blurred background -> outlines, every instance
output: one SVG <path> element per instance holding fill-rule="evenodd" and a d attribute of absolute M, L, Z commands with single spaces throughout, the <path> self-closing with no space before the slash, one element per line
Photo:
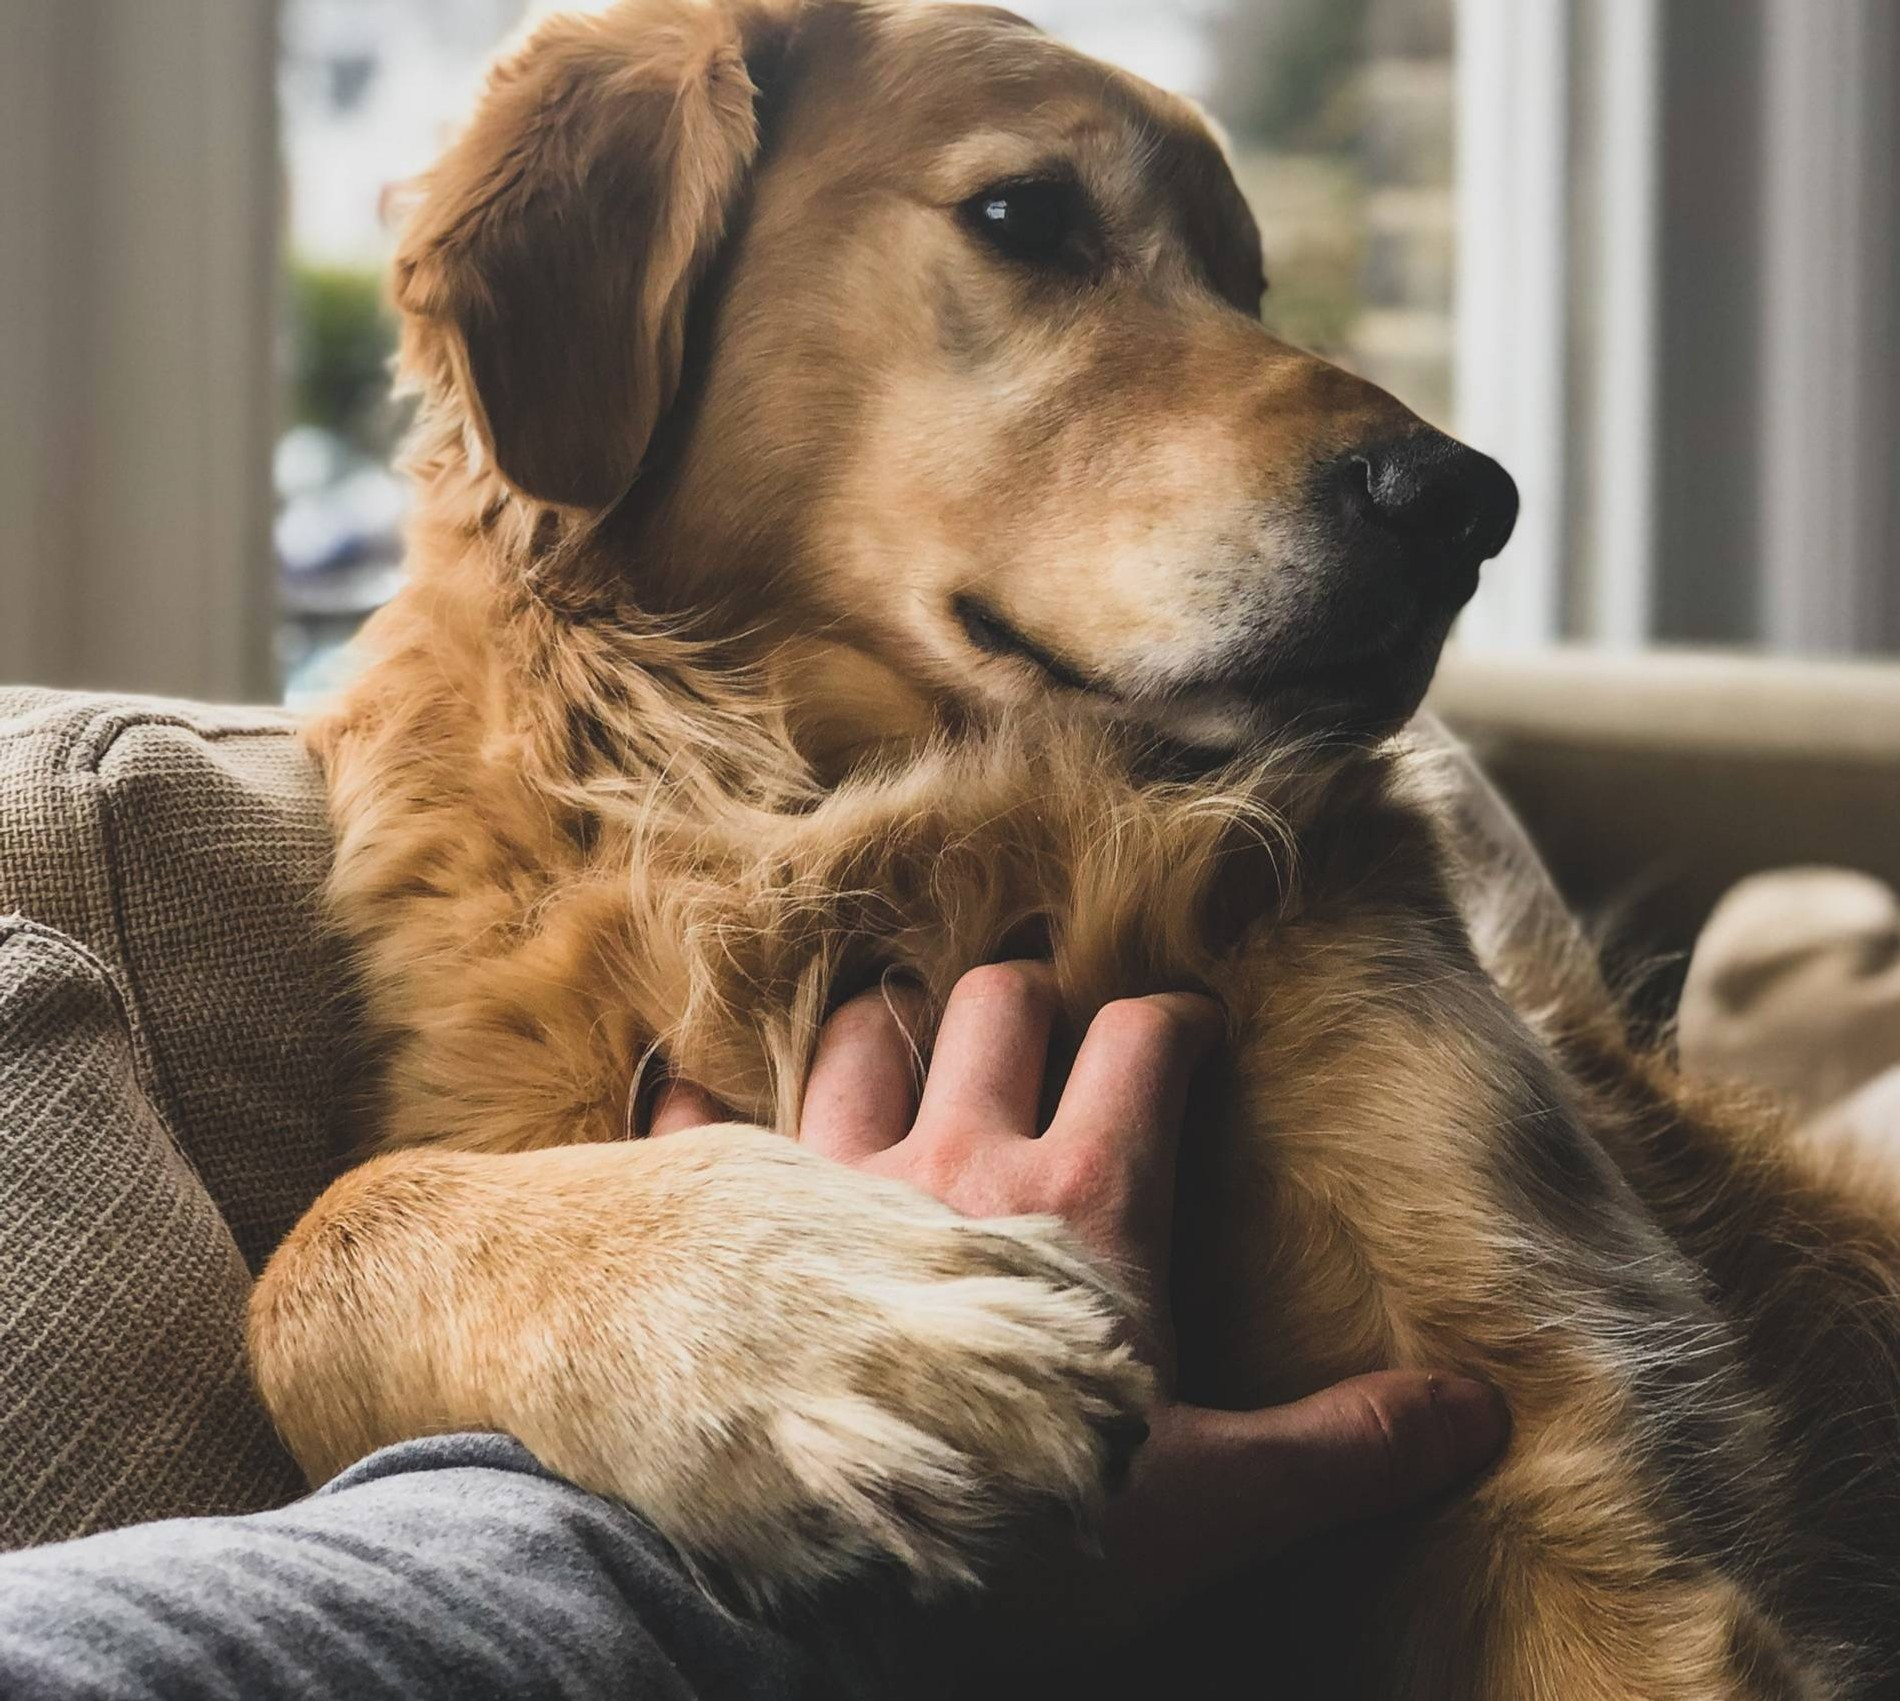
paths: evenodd
<path fill-rule="evenodd" d="M 1276 328 L 1365 372 L 1513 467 L 1526 497 L 1519 536 L 1462 625 L 1471 652 L 1714 646 L 1808 656 L 1900 651 L 1900 497 L 1892 450 L 1900 420 L 1899 6 L 1868 0 L 1028 0 L 1032 18 L 1084 48 L 1203 101 L 1226 126 L 1267 242 Z M 225 696 L 309 698 L 337 676 L 340 641 L 397 582 L 403 494 L 385 468 L 399 425 L 385 399 L 387 191 L 427 162 L 471 99 L 487 56 L 543 4 L 514 0 L 0 0 L 0 216 L 9 235 L 0 255 L 0 547 L 6 551 L 0 673 L 13 678 Z"/>

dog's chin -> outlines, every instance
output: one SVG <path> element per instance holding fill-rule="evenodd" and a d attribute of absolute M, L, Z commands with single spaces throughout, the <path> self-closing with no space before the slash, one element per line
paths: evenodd
<path fill-rule="evenodd" d="M 1263 698 L 1241 693 L 1203 694 L 1145 707 L 1130 704 L 1118 718 L 1142 729 L 1176 754 L 1178 767 L 1205 771 L 1251 755 L 1301 744 L 1317 752 L 1372 747 L 1401 729 L 1417 709 L 1417 699 L 1374 703 L 1291 686 Z"/>
<path fill-rule="evenodd" d="M 1417 710 L 1429 685 L 1449 622 L 1417 626 L 1347 654 L 1305 643 L 1252 641 L 1241 659 L 1181 678 L 1157 678 L 1136 668 L 1131 676 L 1091 666 L 1029 637 L 975 598 L 960 597 L 953 606 L 967 642 L 990 662 L 1002 661 L 1018 678 L 1030 673 L 1062 700 L 1086 705 L 1107 718 L 1150 735 L 1171 749 L 1202 756 L 1207 767 L 1273 744 L 1302 742 L 1334 748 L 1375 743 L 1399 729 Z"/>
<path fill-rule="evenodd" d="M 1374 745 L 1401 729 L 1419 709 L 1436 666 L 1440 643 L 1436 642 L 1399 651 L 1301 668 L 1283 667 L 1200 684 L 1150 698 L 1123 700 L 1123 716 L 1146 725 L 1154 734 L 1183 750 L 1204 753 L 1209 765 L 1273 745 L 1306 744 L 1327 748 Z"/>

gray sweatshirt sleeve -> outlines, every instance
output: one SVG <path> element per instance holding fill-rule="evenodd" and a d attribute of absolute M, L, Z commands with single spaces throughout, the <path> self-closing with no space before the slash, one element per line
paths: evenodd
<path fill-rule="evenodd" d="M 834 1693 L 799 1644 L 725 1613 L 694 1586 L 668 1545 L 637 1516 L 546 1474 L 516 1441 L 497 1435 L 454 1435 L 407 1443 L 365 1460 L 310 1497 L 272 1513 L 174 1520 L 0 1556 L 0 1696 L 10 1701 L 319 1701 L 434 1701 L 642 1698 L 657 1701 L 792 1701 Z"/>

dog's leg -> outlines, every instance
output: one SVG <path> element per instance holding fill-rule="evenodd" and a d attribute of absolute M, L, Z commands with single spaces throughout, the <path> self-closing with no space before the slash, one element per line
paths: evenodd
<path fill-rule="evenodd" d="M 870 1566 L 899 1568 L 921 1596 L 972 1580 L 994 1540 L 1021 1540 L 1043 1523 L 1086 1526 L 1141 1435 L 1151 1379 L 1122 1341 L 1118 1297 L 1049 1219 L 972 1222 L 905 1186 L 851 1172 L 758 1130 L 723 1128 L 641 1142 L 583 1145 L 498 1157 L 409 1149 L 375 1159 L 333 1185 L 280 1249 L 259 1281 L 250 1334 L 258 1384 L 288 1443 L 314 1479 L 381 1445 L 426 1432 L 478 1427 L 513 1433 L 555 1472 L 644 1512 L 721 1593 L 765 1606 Z"/>
<path fill-rule="evenodd" d="M 1724 1312 L 1708 1278 L 1600 1141 L 1593 1111 L 1463 948 L 1422 903 L 1348 935 L 1329 923 L 1284 926 L 1261 967 L 1237 1065 L 1234 1136 L 1199 1153 L 1199 1184 L 1182 1195 L 1211 1213 L 1178 1241 L 1192 1254 L 1181 1344 L 1186 1387 L 1218 1403 L 1252 1405 L 1382 1364 L 1447 1365 L 1490 1379 L 1504 1391 L 1517 1425 L 1506 1461 L 1477 1497 L 1432 1525 L 1379 1603 L 1367 1640 L 1370 1678 L 1349 1694 L 1420 1701 L 1724 1701 L 1851 1694 L 1831 1669 L 1854 1635 L 1802 1586 L 1817 1573 L 1801 1474 L 1792 1466 L 1773 1389 L 1751 1375 L 1744 1332 Z"/>

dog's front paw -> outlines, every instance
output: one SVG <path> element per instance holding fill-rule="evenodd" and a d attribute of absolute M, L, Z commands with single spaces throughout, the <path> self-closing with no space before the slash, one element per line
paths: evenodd
<path fill-rule="evenodd" d="M 1153 1379 L 1124 1341 L 1119 1298 L 1049 1219 L 967 1220 L 907 1186 L 858 1174 L 755 1131 L 711 1130 L 670 1140 L 667 1220 L 639 1236 L 644 1255 L 622 1291 L 600 1293 L 592 1327 L 570 1334 L 564 1379 L 581 1406 L 553 1410 L 537 1399 L 521 1437 L 561 1473 L 625 1500 L 649 1517 L 717 1591 L 765 1607 L 867 1569 L 897 1570 L 924 1597 L 979 1580 L 990 1557 L 1055 1528 L 1086 1537 L 1145 1430 Z"/>

